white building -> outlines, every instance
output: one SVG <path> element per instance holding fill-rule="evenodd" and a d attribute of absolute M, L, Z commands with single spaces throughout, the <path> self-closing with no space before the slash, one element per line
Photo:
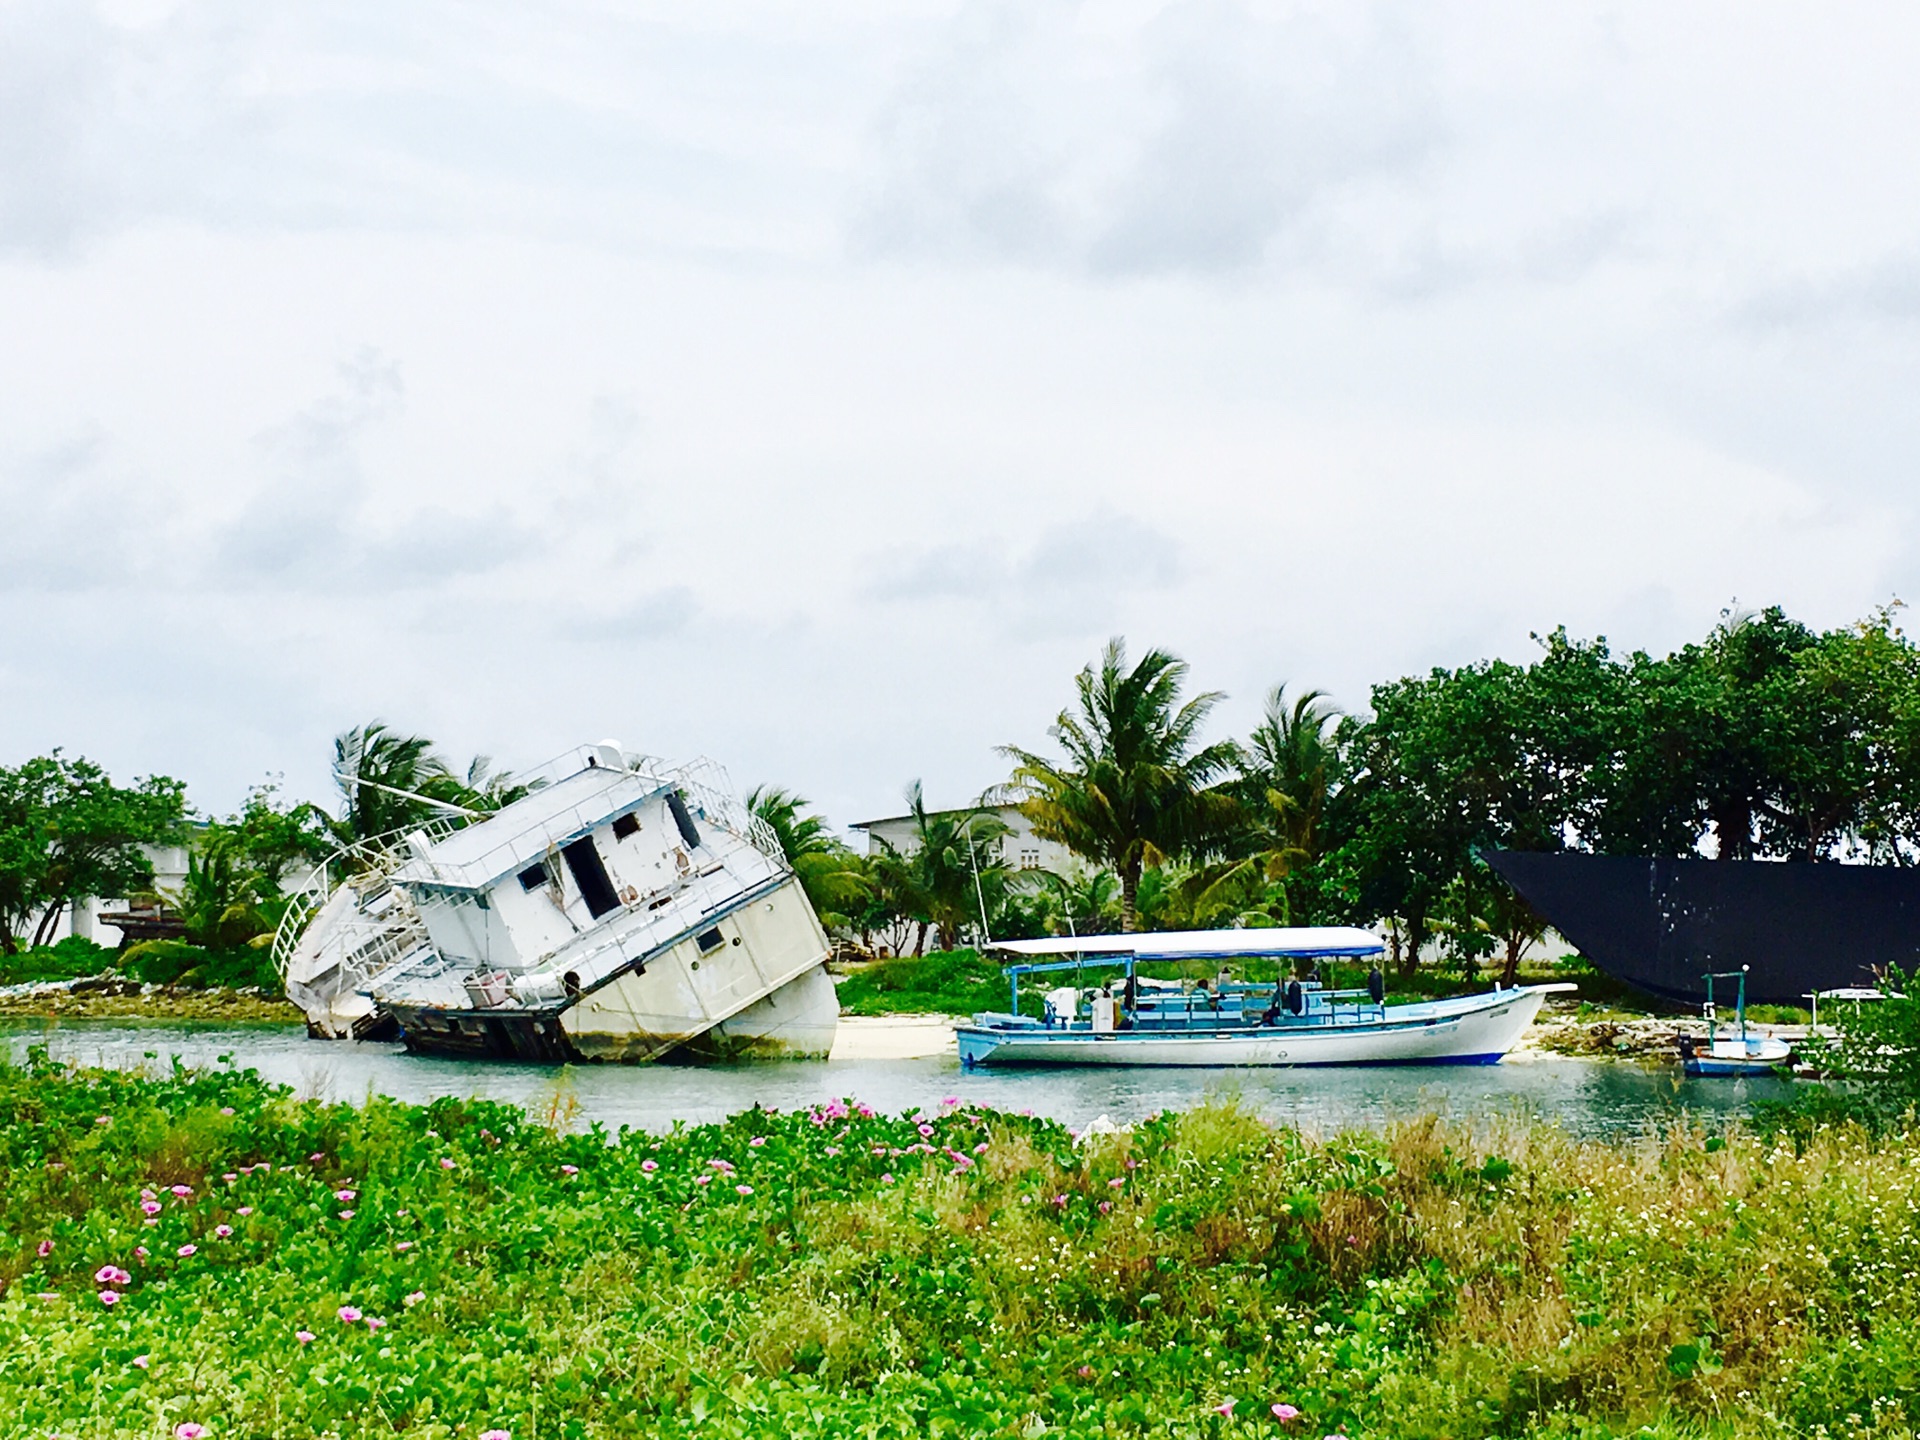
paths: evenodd
<path fill-rule="evenodd" d="M 77 936 L 111 948 L 120 945 L 122 934 L 118 928 L 100 924 L 99 917 L 104 914 L 127 912 L 129 899 L 101 897 L 83 900 L 65 909 L 56 924 L 49 943 L 55 943 L 70 936 Z M 153 889 L 157 894 L 177 893 L 184 883 L 188 872 L 188 848 L 184 845 L 142 845 L 142 850 L 153 868 Z"/>
<path fill-rule="evenodd" d="M 1049 870 L 1064 877 L 1086 867 L 1063 844 L 1036 836 L 1030 819 L 1015 805 L 1005 804 L 978 807 L 995 816 L 1008 827 L 998 844 L 999 861 L 1012 870 Z M 919 848 L 918 830 L 910 813 L 856 823 L 848 828 L 866 834 L 868 855 L 878 853 L 881 842 L 903 855 L 909 855 Z M 929 812 L 935 815 L 963 815 L 971 812 L 964 810 Z"/>

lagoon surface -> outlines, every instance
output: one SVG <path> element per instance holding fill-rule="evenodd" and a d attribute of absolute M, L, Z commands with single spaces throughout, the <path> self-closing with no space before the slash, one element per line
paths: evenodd
<path fill-rule="evenodd" d="M 1579 1137 L 1627 1136 L 1657 1130 L 1689 1114 L 1708 1126 L 1746 1115 L 1755 1099 L 1784 1097 L 1792 1084 L 1774 1079 L 1688 1081 L 1674 1064 L 1581 1060 L 1526 1053 L 1497 1066 L 1287 1070 L 1075 1069 L 963 1073 L 954 1057 L 768 1063 L 728 1067 L 675 1065 L 550 1067 L 408 1055 L 399 1045 L 309 1040 L 300 1026 L 176 1021 L 0 1020 L 0 1041 L 16 1063 L 36 1044 L 63 1060 L 105 1066 L 233 1063 L 310 1096 L 356 1102 L 374 1092 L 417 1103 L 445 1096 L 480 1097 L 539 1107 L 563 1090 L 575 1097 L 586 1120 L 658 1132 L 679 1122 L 704 1123 L 755 1106 L 788 1110 L 833 1098 L 856 1098 L 886 1112 L 936 1106 L 945 1096 L 1006 1110 L 1031 1110 L 1077 1127 L 1103 1114 L 1120 1124 L 1165 1109 L 1228 1096 L 1267 1118 L 1322 1133 L 1381 1124 L 1431 1111 L 1465 1123 L 1522 1115 L 1555 1121 Z"/>

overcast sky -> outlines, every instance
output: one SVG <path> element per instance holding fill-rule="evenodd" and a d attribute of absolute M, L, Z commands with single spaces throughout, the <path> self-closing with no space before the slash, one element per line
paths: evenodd
<path fill-rule="evenodd" d="M 1004 777 L 996 744 L 1034 744 L 1109 634 L 1182 654 L 1240 732 L 1279 679 L 1364 707 L 1370 683 L 1495 654 L 1524 659 L 1552 625 L 1656 651 L 1699 637 L 1732 600 L 1837 625 L 1919 588 L 1914 468 L 1920 453 L 1920 24 L 1910 6 L 1104 3 L 334 3 L 0 0 L 0 763 L 62 745 L 115 771 L 180 775 L 202 808 L 225 811 L 269 771 L 300 795 L 326 795 L 329 736 L 370 716 L 518 766 L 600 736 L 798 788 L 840 823 L 896 811 L 908 780 L 953 803 Z"/>

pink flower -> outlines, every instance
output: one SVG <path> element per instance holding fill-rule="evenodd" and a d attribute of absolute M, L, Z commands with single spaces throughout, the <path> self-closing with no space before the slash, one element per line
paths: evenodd
<path fill-rule="evenodd" d="M 42 1239 L 37 1246 L 37 1253 L 40 1258 L 45 1258 L 51 1255 L 54 1247 L 53 1242 L 49 1239 Z"/>
<path fill-rule="evenodd" d="M 512 1440 L 510 1432 L 504 1429 L 496 1428 L 482 1432 L 477 1440 Z"/>
<path fill-rule="evenodd" d="M 744 1183 L 735 1186 L 736 1193 L 742 1196 L 752 1195 L 753 1191 L 753 1186 Z"/>
<path fill-rule="evenodd" d="M 235 1112 L 234 1108 L 230 1106 L 224 1106 L 220 1108 L 220 1113 L 224 1116 L 233 1116 Z"/>
<path fill-rule="evenodd" d="M 129 1273 L 113 1265 L 106 1265 L 96 1272 L 94 1278 L 97 1284 L 106 1285 L 125 1285 L 131 1282 L 131 1277 Z"/>
<path fill-rule="evenodd" d="M 323 1152 L 315 1152 L 309 1156 L 310 1163 L 316 1165 L 322 1164 L 325 1160 L 325 1156 Z"/>
<path fill-rule="evenodd" d="M 197 1247 L 192 1244 L 186 1244 L 179 1247 L 176 1253 L 180 1258 L 187 1258 L 192 1256 L 197 1253 Z"/>
<path fill-rule="evenodd" d="M 881 1180 L 883 1184 L 892 1185 L 895 1181 L 895 1176 L 890 1171 L 882 1175 Z"/>
<path fill-rule="evenodd" d="M 1102 1200 L 1098 1204 L 1097 1208 L 1099 1213 L 1104 1214 L 1109 1213 L 1113 1207 L 1111 1201 Z"/>
<path fill-rule="evenodd" d="M 973 1153 L 977 1155 L 983 1154 L 987 1152 L 989 1148 L 989 1142 L 983 1141 L 974 1147 Z"/>
<path fill-rule="evenodd" d="M 642 1161 L 640 1168 L 642 1172 L 651 1174 L 659 1168 L 657 1162 L 649 1158 Z"/>
<path fill-rule="evenodd" d="M 206 1427 L 196 1422 L 183 1422 L 175 1427 L 173 1433 L 175 1440 L 202 1440 L 208 1433 Z"/>
<path fill-rule="evenodd" d="M 346 1209 L 338 1212 L 340 1219 L 344 1221 L 350 1221 L 354 1216 L 356 1212 L 350 1209 Z"/>
<path fill-rule="evenodd" d="M 955 1108 L 959 1106 L 961 1102 L 959 1097 L 953 1096 L 949 1096 L 942 1099 L 941 1104 L 943 1108 Z"/>
<path fill-rule="evenodd" d="M 1052 1203 L 1056 1206 L 1063 1209 L 1069 1204 L 1069 1196 L 1063 1193 L 1052 1198 Z"/>
<path fill-rule="evenodd" d="M 1094 1376 L 1095 1372 L 1091 1366 L 1083 1364 L 1075 1373 L 1081 1380 L 1091 1380 Z"/>
<path fill-rule="evenodd" d="M 1108 1181 L 1109 1188 L 1119 1188 L 1125 1185 L 1125 1177 L 1116 1177 Z"/>
<path fill-rule="evenodd" d="M 152 1189 L 143 1187 L 140 1193 L 142 1200 L 151 1200 L 156 1198 L 155 1193 Z"/>
<path fill-rule="evenodd" d="M 439 1162 L 440 1167 L 444 1170 L 453 1170 L 455 1167 L 455 1163 L 451 1157 L 443 1157 Z"/>
<path fill-rule="evenodd" d="M 701 1175 L 694 1178 L 694 1183 L 698 1186 L 708 1185 L 713 1177 L 709 1175 Z"/>
<path fill-rule="evenodd" d="M 1223 1402 L 1212 1408 L 1224 1418 L 1231 1419 L 1237 1402 L 1235 1397 L 1227 1396 Z"/>
<path fill-rule="evenodd" d="M 873 1118 L 876 1112 L 870 1107 L 863 1103 L 857 1103 L 856 1106 L 857 1113 L 863 1118 Z"/>
<path fill-rule="evenodd" d="M 767 1143 L 765 1137 L 756 1136 L 750 1139 L 748 1143 L 751 1148 L 758 1148 L 762 1147 Z"/>
<path fill-rule="evenodd" d="M 217 1238 L 225 1239 L 231 1236 L 233 1232 L 232 1226 L 225 1224 L 220 1224 L 215 1227 L 214 1234 Z"/>
<path fill-rule="evenodd" d="M 1283 1423 L 1289 1423 L 1298 1418 L 1301 1412 L 1294 1406 L 1283 1402 L 1273 1403 L 1269 1410 L 1275 1419 Z"/>
<path fill-rule="evenodd" d="M 114 1289 L 102 1289 L 97 1296 L 103 1306 L 110 1307 L 118 1303 L 121 1297 Z"/>
<path fill-rule="evenodd" d="M 131 1364 L 138 1368 L 145 1370 L 149 1368 L 150 1362 L 150 1356 L 146 1354 L 141 1354 L 132 1359 Z"/>
<path fill-rule="evenodd" d="M 410 1308 L 425 1300 L 425 1295 L 423 1291 L 414 1291 L 404 1297 L 403 1303 L 406 1307 Z"/>
<path fill-rule="evenodd" d="M 840 1146 L 825 1146 L 824 1153 L 829 1156 L 839 1156 L 842 1152 Z"/>
<path fill-rule="evenodd" d="M 299 1344 L 304 1346 L 310 1343 L 316 1338 L 313 1332 L 303 1329 L 295 1331 L 295 1337 Z"/>
<path fill-rule="evenodd" d="M 228 1183 L 235 1183 L 239 1177 L 237 1173 L 230 1172 L 223 1174 L 223 1180 Z"/>
<path fill-rule="evenodd" d="M 919 1134 L 923 1137 L 930 1137 L 935 1133 L 932 1125 L 923 1122 L 917 1126 Z"/>
<path fill-rule="evenodd" d="M 576 1176 L 579 1172 L 578 1167 L 570 1164 L 564 1164 L 560 1167 L 562 1172 L 569 1177 Z"/>
<path fill-rule="evenodd" d="M 162 1208 L 161 1204 L 155 1200 L 147 1200 L 142 1202 L 140 1207 L 143 1213 L 148 1216 L 155 1216 L 159 1214 Z"/>
<path fill-rule="evenodd" d="M 404 1252 L 412 1248 L 414 1242 L 408 1241 L 401 1241 L 396 1244 L 396 1251 L 400 1252 Z"/>
<path fill-rule="evenodd" d="M 242 1206 L 235 1213 L 241 1217 L 250 1216 L 253 1212 L 253 1207 L 249 1206 Z"/>
<path fill-rule="evenodd" d="M 344 1204 L 356 1200 L 357 1192 L 352 1189 L 343 1188 L 334 1192 L 334 1198 Z"/>
<path fill-rule="evenodd" d="M 191 1195 L 192 1192 L 191 1187 L 183 1184 L 177 1184 L 169 1188 L 170 1192 L 177 1197 L 184 1198 Z"/>
<path fill-rule="evenodd" d="M 735 1167 L 729 1162 L 723 1159 L 716 1158 L 709 1161 L 709 1166 L 717 1171 L 724 1173 L 731 1172 Z"/>
<path fill-rule="evenodd" d="M 355 1307 L 349 1305 L 340 1307 L 337 1312 L 338 1318 L 344 1323 L 351 1324 L 358 1323 L 362 1318 L 362 1313 Z"/>
<path fill-rule="evenodd" d="M 144 1260 L 149 1258 L 149 1252 L 145 1246 L 137 1246 L 134 1252 L 137 1258 Z"/>
<path fill-rule="evenodd" d="M 109 1125 L 111 1122 L 110 1117 L 103 1115 L 98 1117 L 95 1121 L 96 1125 Z"/>
<path fill-rule="evenodd" d="M 383 1318 L 370 1316 L 364 1319 L 371 1333 L 377 1333 L 379 1329 L 384 1327 L 387 1323 Z"/>

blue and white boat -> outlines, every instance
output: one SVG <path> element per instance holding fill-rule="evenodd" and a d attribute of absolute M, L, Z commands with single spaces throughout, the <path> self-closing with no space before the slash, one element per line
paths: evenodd
<path fill-rule="evenodd" d="M 1791 1048 L 1786 1042 L 1770 1035 L 1749 1032 L 1745 1009 L 1745 995 L 1748 966 L 1739 971 L 1719 972 L 1704 975 L 1708 997 L 1703 1008 L 1709 1032 L 1704 1047 L 1692 1036 L 1682 1034 L 1678 1042 L 1684 1073 L 1695 1078 L 1735 1078 L 1746 1075 L 1770 1073 L 1793 1060 Z M 1737 1034 L 1719 1035 L 1713 995 L 1714 980 L 1737 979 Z"/>
<path fill-rule="evenodd" d="M 1327 1066 L 1496 1063 L 1516 1045 L 1548 994 L 1576 989 L 1567 983 L 1513 987 L 1476 995 L 1388 1005 L 1376 962 L 1365 989 L 1328 989 L 1315 977 L 1249 984 L 1222 977 L 1190 984 L 1144 977 L 1138 967 L 1153 962 L 1279 960 L 1283 970 L 1322 960 L 1377 962 L 1385 949 L 1378 936 L 1348 926 L 1113 935 L 1002 942 L 992 948 L 1017 957 L 1047 957 L 1008 966 L 1012 1004 L 1009 1012 L 985 1012 L 955 1027 L 963 1068 L 1032 1065 L 1235 1066 Z M 1020 980 L 1029 975 L 1093 968 L 1121 972 L 1100 987 L 1066 986 L 1048 993 L 1040 1017 L 1020 1013 Z"/>

